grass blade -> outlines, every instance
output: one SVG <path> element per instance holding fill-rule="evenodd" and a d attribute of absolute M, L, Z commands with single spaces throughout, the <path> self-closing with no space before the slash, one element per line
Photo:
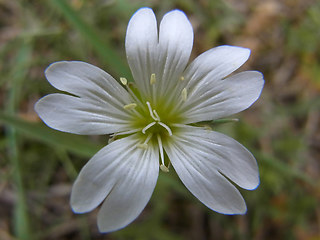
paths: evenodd
<path fill-rule="evenodd" d="M 71 6 L 64 0 L 51 0 L 51 2 L 63 15 L 68 21 L 71 24 L 81 33 L 84 38 L 90 42 L 93 47 L 104 62 L 106 64 L 115 72 L 123 76 L 131 76 L 128 66 L 124 62 L 113 49 L 114 49 L 107 41 L 103 41 L 94 29 L 90 26 L 81 18 L 77 12 L 73 10 Z"/>
<path fill-rule="evenodd" d="M 104 146 L 98 145 L 91 142 L 85 138 L 81 136 L 64 133 L 48 128 L 46 125 L 38 123 L 29 122 L 19 118 L 19 117 L 12 115 L 8 115 L 0 112 L 0 122 L 9 126 L 15 129 L 16 131 L 24 134 L 31 138 L 47 143 L 47 144 L 62 148 L 79 155 L 87 157 L 91 157 L 95 153 Z"/>
<path fill-rule="evenodd" d="M 9 125 L 7 129 L 8 145 L 8 151 L 12 166 L 13 170 L 12 174 L 14 183 L 16 188 L 17 198 L 15 205 L 14 212 L 14 216 L 13 220 L 15 233 L 18 238 L 22 240 L 28 240 L 32 239 L 31 234 L 28 214 L 26 200 L 23 177 L 23 173 L 21 164 L 20 160 L 18 143 L 17 139 L 16 130 Z M 30 43 L 22 42 L 17 52 L 17 56 L 15 58 L 16 66 L 15 71 L 11 72 L 12 79 L 10 83 L 11 87 L 9 91 L 9 97 L 7 101 L 6 110 L 7 114 L 14 114 L 16 110 L 18 103 L 21 90 L 22 82 L 26 75 L 28 67 L 28 60 L 30 57 L 32 49 Z"/>

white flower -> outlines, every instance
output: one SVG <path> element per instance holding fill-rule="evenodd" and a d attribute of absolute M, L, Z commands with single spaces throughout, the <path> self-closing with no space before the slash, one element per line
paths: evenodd
<path fill-rule="evenodd" d="M 201 202 L 214 211 L 226 214 L 242 214 L 246 212 L 246 205 L 239 191 L 229 180 L 245 189 L 255 189 L 259 183 L 258 167 L 255 159 L 249 151 L 235 140 L 222 134 L 197 126 L 197 122 L 210 121 L 237 113 L 247 108 L 257 100 L 263 87 L 264 81 L 261 73 L 254 71 L 247 71 L 228 76 L 248 60 L 250 50 L 242 47 L 222 46 L 214 48 L 202 54 L 187 66 L 193 43 L 193 29 L 185 14 L 178 10 L 171 11 L 163 17 L 158 31 L 156 19 L 152 10 L 148 8 L 142 8 L 134 14 L 128 25 L 125 45 L 127 57 L 133 76 L 135 85 L 128 84 L 126 78 L 121 78 L 122 85 L 101 69 L 83 62 L 59 62 L 51 64 L 46 71 L 47 80 L 56 88 L 73 95 L 57 93 L 48 95 L 38 101 L 35 108 L 42 120 L 49 126 L 58 130 L 78 134 L 113 134 L 113 141 L 101 150 L 84 166 L 74 184 L 71 196 L 71 205 L 74 212 L 81 213 L 89 212 L 102 203 L 98 216 L 98 227 L 101 232 L 115 231 L 132 222 L 143 210 L 150 198 L 155 187 L 159 172 L 159 168 L 166 172 L 171 164 L 184 184 Z"/>

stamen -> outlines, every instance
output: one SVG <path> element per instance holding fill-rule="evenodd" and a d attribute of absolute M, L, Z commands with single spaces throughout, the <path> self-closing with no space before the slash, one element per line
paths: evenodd
<path fill-rule="evenodd" d="M 189 126 L 185 124 L 180 124 L 174 123 L 170 125 L 172 125 L 172 126 L 180 128 L 184 128 L 189 127 Z"/>
<path fill-rule="evenodd" d="M 153 133 L 149 134 L 144 143 L 145 144 L 147 144 L 150 140 L 153 134 L 151 134 Z"/>
<path fill-rule="evenodd" d="M 145 143 L 139 144 L 136 146 L 139 148 L 141 148 L 146 150 L 148 147 L 148 143 L 150 140 L 153 134 L 151 134 L 153 133 L 149 134 L 145 141 L 143 142 Z"/>
<path fill-rule="evenodd" d="M 156 111 L 157 110 L 153 110 L 153 112 L 155 116 L 157 119 L 157 121 L 160 121 L 160 118 Z"/>
<path fill-rule="evenodd" d="M 160 156 L 161 162 L 160 169 L 164 172 L 169 172 L 169 170 L 165 165 L 164 160 L 164 156 L 162 143 L 160 135 L 158 134 L 157 136 L 158 144 L 160 152 Z"/>
<path fill-rule="evenodd" d="M 147 125 L 147 126 L 142 129 L 142 133 L 145 134 L 146 130 L 147 130 L 156 124 L 156 122 L 153 122 Z"/>
<path fill-rule="evenodd" d="M 127 81 L 128 82 L 126 78 L 122 77 L 120 77 L 120 80 L 123 85 L 127 85 Z"/>
<path fill-rule="evenodd" d="M 138 105 L 142 106 L 143 105 L 140 100 L 135 94 L 132 90 L 130 86 L 132 86 L 135 84 L 131 83 L 127 83 L 129 84 L 125 85 L 127 90 L 131 96 L 132 96 L 134 100 L 137 104 Z"/>
<path fill-rule="evenodd" d="M 172 130 L 165 124 L 161 122 L 158 122 L 158 124 L 165 128 L 168 132 L 170 137 L 171 135 L 172 137 Z"/>
<path fill-rule="evenodd" d="M 134 109 L 137 105 L 136 103 L 132 103 L 125 105 L 122 107 L 126 110 L 130 110 Z"/>
<path fill-rule="evenodd" d="M 180 79 L 182 81 L 186 80 L 185 79 L 184 76 L 181 76 Z"/>
<path fill-rule="evenodd" d="M 187 89 L 185 88 L 184 87 L 181 93 L 182 100 L 185 102 L 187 99 Z"/>
<path fill-rule="evenodd" d="M 152 73 L 150 79 L 150 84 L 152 85 L 156 83 L 156 78 L 155 73 Z"/>
<path fill-rule="evenodd" d="M 124 131 L 112 134 L 112 135 L 109 136 L 112 137 L 112 138 L 120 135 L 126 135 L 134 133 L 141 131 L 141 128 L 136 128 L 138 129 L 127 130 L 129 131 Z"/>
<path fill-rule="evenodd" d="M 164 163 L 164 159 L 163 148 L 161 138 L 159 134 L 157 136 L 158 144 L 160 152 L 160 157 L 162 165 L 166 165 Z"/>
<path fill-rule="evenodd" d="M 146 103 L 148 107 L 150 115 L 155 121 L 159 121 L 159 120 L 154 114 L 151 107 L 150 103 L 147 101 Z"/>

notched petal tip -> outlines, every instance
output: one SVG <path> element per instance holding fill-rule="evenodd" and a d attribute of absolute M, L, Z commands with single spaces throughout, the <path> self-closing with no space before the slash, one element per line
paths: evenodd
<path fill-rule="evenodd" d="M 91 211 L 93 210 L 88 211 L 87 209 L 86 211 L 81 208 L 82 207 L 75 204 L 77 203 L 73 202 L 70 201 L 70 206 L 73 213 L 78 214 L 82 214 L 87 213 Z"/>
<path fill-rule="evenodd" d="M 78 65 L 79 67 L 83 66 L 92 67 L 96 69 L 98 69 L 99 68 L 95 66 L 86 62 L 80 61 L 58 61 L 50 64 L 45 70 L 45 75 L 50 74 L 51 72 L 63 70 L 64 71 L 70 67 L 71 66 L 76 66 Z"/>
<path fill-rule="evenodd" d="M 97 225 L 98 229 L 100 233 L 105 233 L 103 234 L 107 233 L 114 232 L 122 229 L 128 226 L 131 222 L 124 226 L 115 228 L 111 226 L 107 225 L 102 221 L 101 221 L 98 216 Z"/>
<path fill-rule="evenodd" d="M 90 193 L 90 196 L 84 197 L 80 194 L 88 190 L 84 189 L 80 188 L 87 183 L 79 184 L 76 182 L 80 180 L 78 179 L 77 179 L 73 186 L 71 193 L 70 200 L 70 206 L 73 212 L 77 214 L 81 214 L 90 212 L 96 208 L 103 200 L 105 196 L 100 195 L 102 194 L 97 194 L 95 193 L 99 191 L 94 192 L 94 191 Z M 78 186 L 81 185 L 83 185 L 82 186 Z"/>
<path fill-rule="evenodd" d="M 246 190 L 250 190 L 251 191 L 255 190 L 259 187 L 260 183 L 260 178 L 258 173 L 258 176 L 257 176 L 255 181 L 252 181 L 252 185 L 247 188 L 246 189 Z"/>
<path fill-rule="evenodd" d="M 155 19 L 155 15 L 152 9 L 148 7 L 144 7 L 139 9 L 132 15 L 132 16 L 129 21 L 128 26 L 129 27 L 132 23 L 136 24 L 136 21 L 139 21 L 139 23 L 145 21 L 150 21 L 150 17 L 152 20 Z"/>
<path fill-rule="evenodd" d="M 168 16 L 170 15 L 172 16 L 177 15 L 175 16 L 180 16 L 188 20 L 189 22 L 187 15 L 182 11 L 178 9 L 173 9 L 175 10 L 172 10 L 166 13 L 164 16 Z"/>
<path fill-rule="evenodd" d="M 139 14 L 145 12 L 149 12 L 153 13 L 153 10 L 149 7 L 142 7 L 138 9 L 132 16 L 132 17 L 136 15 L 137 14 Z"/>
<path fill-rule="evenodd" d="M 59 123 L 63 122 L 63 120 L 59 119 L 58 114 L 52 112 L 52 104 L 50 104 L 50 98 L 52 98 L 54 94 L 48 94 L 37 101 L 34 106 L 34 109 L 37 114 L 44 124 L 48 127 L 55 130 L 72 133 L 74 132 L 70 131 L 69 131 L 65 129 L 61 129 L 59 126 Z"/>
<path fill-rule="evenodd" d="M 94 210 L 97 207 L 91 207 L 93 208 L 89 209 L 79 204 L 78 205 L 78 201 L 71 198 L 70 199 L 70 207 L 73 213 L 78 214 L 83 214 L 88 213 Z"/>
<path fill-rule="evenodd" d="M 246 203 L 241 194 L 240 197 L 237 201 L 236 201 L 232 203 L 231 204 L 230 199 L 227 201 L 223 203 L 220 203 L 212 205 L 211 206 L 207 204 L 201 200 L 197 197 L 200 201 L 210 209 L 220 214 L 229 215 L 245 215 L 247 212 L 247 208 Z M 226 195 L 228 195 L 228 193 L 223 193 Z"/>
<path fill-rule="evenodd" d="M 54 62 L 49 65 L 45 70 L 45 75 L 49 82 L 50 75 L 55 72 L 58 71 L 59 71 L 68 65 L 74 63 L 83 63 L 85 62 L 75 61 L 57 61 L 59 62 Z"/>
<path fill-rule="evenodd" d="M 77 77 L 81 69 L 86 69 L 87 72 L 90 68 L 91 70 L 92 71 L 100 71 L 102 70 L 95 66 L 85 62 L 79 61 L 60 61 L 52 63 L 46 68 L 44 73 L 48 82 L 54 87 L 59 90 L 68 92 L 72 93 L 68 89 L 64 89 L 65 87 L 65 81 L 71 77 Z M 83 77 L 86 78 L 85 74 Z"/>
<path fill-rule="evenodd" d="M 244 47 L 238 46 L 226 45 L 222 45 L 215 48 L 223 50 L 228 51 L 237 55 L 238 57 L 243 59 L 243 62 L 247 61 L 249 58 L 251 53 L 251 49 Z"/>
<path fill-rule="evenodd" d="M 41 109 L 40 111 L 41 108 L 41 104 L 40 101 L 41 103 L 41 100 L 43 97 L 39 99 L 34 105 L 34 110 L 37 114 L 39 117 L 40 117 L 39 111 L 40 113 Z M 39 104 L 40 102 L 40 105 Z"/>
<path fill-rule="evenodd" d="M 220 210 L 213 209 L 209 207 L 212 210 L 220 214 L 229 215 L 245 215 L 247 212 L 247 207 L 245 202 L 243 199 L 243 204 L 238 206 L 234 205 L 233 206 L 229 208 L 225 208 L 225 209 L 218 211 Z"/>
<path fill-rule="evenodd" d="M 262 73 L 258 71 L 246 71 L 238 74 L 238 76 L 242 76 L 240 75 L 246 76 L 249 80 L 250 78 L 250 83 L 256 94 L 254 95 L 256 96 L 254 102 L 253 100 L 252 105 L 260 96 L 262 92 L 265 82 L 264 77 Z"/>
<path fill-rule="evenodd" d="M 247 212 L 247 207 L 245 203 L 245 201 L 243 205 L 244 206 L 239 206 L 239 208 L 238 209 L 234 209 L 229 212 L 225 213 L 221 213 L 223 214 L 228 215 L 245 215 Z"/>
<path fill-rule="evenodd" d="M 265 82 L 264 77 L 262 73 L 258 71 L 250 71 L 252 72 L 256 75 L 256 79 L 260 82 L 261 91 L 264 86 Z"/>
<path fill-rule="evenodd" d="M 53 94 L 49 94 L 45 96 L 44 96 L 37 101 L 34 105 L 34 109 L 37 114 L 42 121 L 48 126 L 51 128 L 50 124 L 47 123 L 47 119 L 46 115 L 48 111 L 50 111 L 46 105 L 47 105 L 47 99 L 50 98 L 51 95 L 53 95 Z"/>
<path fill-rule="evenodd" d="M 85 187 L 89 185 L 87 180 L 80 175 L 79 175 L 72 187 L 70 199 L 70 206 L 72 211 L 77 214 L 81 214 L 90 212 L 96 208 L 104 199 L 104 198 L 103 194 L 98 194 L 98 188 L 95 192 L 91 190 L 95 187 L 91 183 L 91 187 L 90 189 Z M 84 191 L 85 192 L 89 193 L 87 197 L 83 197 L 83 196 Z M 88 192 L 89 189 L 91 192 Z"/>
<path fill-rule="evenodd" d="M 173 27 L 179 30 L 180 32 L 191 36 L 186 36 L 191 39 L 193 43 L 193 28 L 191 23 L 186 15 L 183 11 L 176 9 L 169 12 L 164 15 L 162 20 L 160 24 L 160 29 L 161 27 L 161 25 L 168 25 L 166 26 L 165 26 L 164 30 L 169 30 L 169 31 L 173 29 L 172 27 Z M 164 33 L 171 35 L 172 33 L 164 31 Z"/>
<path fill-rule="evenodd" d="M 47 80 L 51 85 L 55 87 L 53 82 L 50 80 L 52 76 L 52 74 L 53 76 L 58 69 L 59 72 L 59 68 L 67 62 L 63 61 L 59 61 L 57 62 L 52 63 L 45 69 L 44 73 Z"/>

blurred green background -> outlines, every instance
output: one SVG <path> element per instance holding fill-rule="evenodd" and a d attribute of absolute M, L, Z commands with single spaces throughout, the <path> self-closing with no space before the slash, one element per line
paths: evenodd
<path fill-rule="evenodd" d="M 319 185 L 320 155 L 320 2 L 309 0 L 250 0 L 246 1 L 230 0 L 154 0 L 150 1 L 132 0 L 49 0 L 45 1 L 31 0 L 0 0 L 0 193 L 0 240 L 89 239 L 189 240 L 234 239 L 302 239 L 313 240 L 320 239 L 320 190 Z M 124 45 L 126 26 L 132 14 L 139 8 L 147 5 L 153 8 L 159 20 L 167 11 L 177 8 L 186 12 L 194 28 L 195 38 L 192 58 L 215 46 L 227 44 L 247 47 L 253 50 L 250 59 L 240 70 L 253 69 L 264 73 L 266 83 L 261 97 L 251 108 L 235 116 L 241 120 L 236 123 L 219 124 L 214 128 L 231 136 L 243 144 L 255 155 L 260 167 L 261 183 L 256 191 L 242 191 L 248 206 L 248 213 L 242 216 L 225 216 L 209 210 L 188 192 L 173 171 L 167 174 L 161 172 L 157 186 L 150 202 L 139 218 L 125 229 L 107 235 L 99 234 L 96 225 L 96 211 L 82 215 L 73 214 L 69 206 L 69 197 L 72 184 L 81 168 L 95 152 L 107 143 L 107 136 L 95 136 L 83 137 L 51 130 L 40 121 L 33 109 L 33 105 L 40 97 L 56 91 L 45 79 L 44 70 L 52 62 L 63 60 L 81 60 L 96 65 L 110 73 L 117 79 L 124 77 L 131 78 L 126 61 Z"/>

